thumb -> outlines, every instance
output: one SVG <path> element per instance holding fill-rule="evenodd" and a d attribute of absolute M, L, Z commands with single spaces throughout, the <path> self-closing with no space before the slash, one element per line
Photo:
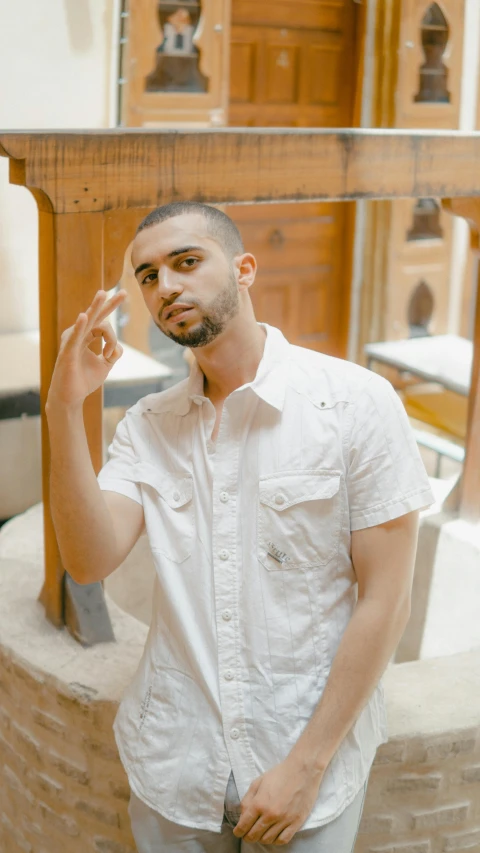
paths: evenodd
<path fill-rule="evenodd" d="M 242 811 L 248 808 L 254 798 L 260 787 L 261 781 L 261 776 L 252 782 L 241 802 L 241 807 Z"/>
<path fill-rule="evenodd" d="M 123 354 L 123 348 L 119 342 L 114 346 L 110 344 L 106 344 L 103 352 L 103 356 L 106 362 L 111 366 L 115 364 Z"/>

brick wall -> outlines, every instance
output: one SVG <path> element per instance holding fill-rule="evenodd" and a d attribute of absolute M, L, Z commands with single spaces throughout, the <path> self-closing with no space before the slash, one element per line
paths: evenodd
<path fill-rule="evenodd" d="M 129 794 L 127 780 L 119 760 L 112 732 L 116 703 L 95 700 L 86 688 L 63 690 L 53 679 L 14 660 L 4 649 L 0 649 L 0 756 L 1 776 L 0 799 L 0 851 L 7 853 L 133 853 L 134 847 L 130 832 L 127 810 Z"/>
<path fill-rule="evenodd" d="M 27 661 L 16 660 L 5 648 L 0 648 L 0 757 L 2 784 L 0 791 L 0 851 L 9 853 L 134 853 L 127 812 L 129 789 L 113 739 L 112 724 L 117 702 L 99 701 L 88 687 L 69 683 L 68 688 L 49 675 L 32 668 Z M 379 749 L 372 772 L 355 853 L 450 853 L 463 850 L 480 851 L 480 748 L 479 727 L 453 733 L 394 738 Z"/>
<path fill-rule="evenodd" d="M 478 726 L 454 733 L 440 733 L 429 737 L 421 736 L 392 740 L 379 748 L 370 779 L 362 821 L 354 853 L 448 853 L 467 850 L 471 853 L 480 852 L 480 719 Z"/>

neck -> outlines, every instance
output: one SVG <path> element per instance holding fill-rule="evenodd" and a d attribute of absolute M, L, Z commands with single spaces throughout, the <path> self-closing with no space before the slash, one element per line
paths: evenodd
<path fill-rule="evenodd" d="M 250 382 L 255 378 L 264 350 L 266 338 L 265 332 L 253 318 L 245 322 L 245 318 L 234 318 L 225 331 L 220 335 L 208 346 L 194 350 L 196 360 L 205 377 L 204 388 L 205 395 L 215 403 L 221 402 L 236 389 Z"/>

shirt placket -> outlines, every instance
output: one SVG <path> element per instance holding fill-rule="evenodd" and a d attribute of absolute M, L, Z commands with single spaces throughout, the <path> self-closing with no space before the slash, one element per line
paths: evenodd
<path fill-rule="evenodd" d="M 243 432 L 234 414 L 233 400 L 229 407 L 225 406 L 222 414 L 213 461 L 213 549 L 214 585 L 217 637 L 219 686 L 222 714 L 223 731 L 227 750 L 233 772 L 239 782 L 251 776 L 255 768 L 246 732 L 243 693 L 241 682 L 241 622 L 239 609 L 241 576 L 241 555 L 237 553 L 237 514 L 241 508 L 239 489 L 239 470 Z"/>

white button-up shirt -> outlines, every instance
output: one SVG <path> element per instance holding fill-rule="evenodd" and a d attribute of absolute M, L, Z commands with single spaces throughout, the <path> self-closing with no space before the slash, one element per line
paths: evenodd
<path fill-rule="evenodd" d="M 136 676 L 121 703 L 115 723 L 116 740 L 134 793 L 167 819 L 188 826 L 220 832 L 227 781 L 232 770 L 241 798 L 253 780 L 286 757 L 311 717 L 321 697 L 338 646 L 355 607 L 358 586 L 351 558 L 351 531 L 377 525 L 433 503 L 429 483 L 402 405 L 389 382 L 357 365 L 289 345 L 279 330 L 268 326 L 265 350 L 254 381 L 234 391 L 225 401 L 216 443 L 211 440 L 216 410 L 203 393 L 203 375 L 196 364 L 189 378 L 164 392 L 146 397 L 129 410 L 119 425 L 99 481 L 102 489 L 118 492 L 141 504 L 156 568 L 152 624 Z M 388 739 L 381 682 L 328 766 L 314 807 L 303 828 L 315 828 L 336 818 L 355 797 L 367 777 L 378 745 Z"/>

